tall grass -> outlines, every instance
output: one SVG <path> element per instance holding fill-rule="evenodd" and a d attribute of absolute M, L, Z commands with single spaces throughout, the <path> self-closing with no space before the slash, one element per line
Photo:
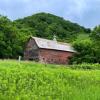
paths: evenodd
<path fill-rule="evenodd" d="M 0 100 L 100 100 L 100 70 L 76 70 L 68 68 L 62 66 L 52 65 L 48 65 L 40 64 L 32 62 L 27 62 L 9 61 L 6 60 L 2 61 L 1 59 L 0 64 Z"/>

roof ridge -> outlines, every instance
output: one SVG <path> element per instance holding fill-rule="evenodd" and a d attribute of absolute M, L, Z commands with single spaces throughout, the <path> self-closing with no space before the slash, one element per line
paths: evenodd
<path fill-rule="evenodd" d="M 45 40 L 50 41 L 54 41 L 52 40 L 43 38 L 37 37 L 33 37 L 31 38 L 36 38 Z"/>
<path fill-rule="evenodd" d="M 56 42 L 53 40 L 48 39 L 37 37 L 31 37 L 34 38 L 41 39 L 49 41 Z M 68 43 L 56 41 L 59 45 L 60 44 L 66 45 L 70 45 L 72 44 Z"/>
<path fill-rule="evenodd" d="M 56 40 L 56 42 L 52 40 L 44 39 L 45 38 L 32 37 L 32 40 L 33 38 L 36 42 L 39 48 L 42 48 L 51 49 L 64 51 L 75 52 L 73 47 L 69 44 L 68 43 L 58 42 Z"/>

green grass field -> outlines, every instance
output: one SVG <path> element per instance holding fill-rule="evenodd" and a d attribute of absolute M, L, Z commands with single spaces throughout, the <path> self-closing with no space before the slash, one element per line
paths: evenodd
<path fill-rule="evenodd" d="M 90 70 L 76 69 L 72 69 L 67 67 L 54 65 L 48 65 L 40 64 L 32 62 L 21 62 L 15 61 L 3 60 L 5 61 L 0 60 L 0 100 L 100 100 L 100 70 Z"/>

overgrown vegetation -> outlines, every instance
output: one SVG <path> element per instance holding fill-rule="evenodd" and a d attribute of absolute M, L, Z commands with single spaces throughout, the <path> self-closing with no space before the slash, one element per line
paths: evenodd
<path fill-rule="evenodd" d="M 0 60 L 0 100 L 99 100 L 100 98 L 100 70 L 73 70 L 69 68 L 63 67 L 65 66 L 55 65 L 48 65 L 40 64 L 32 62 L 24 62 Z M 99 63 L 98 65 L 95 65 L 100 67 Z"/>
<path fill-rule="evenodd" d="M 73 46 L 76 50 L 78 52 L 74 55 L 75 56 L 71 58 L 70 63 L 76 64 L 83 63 L 100 63 L 100 44 L 99 46 L 100 40 L 97 40 L 93 38 L 95 37 L 91 37 L 88 35 L 87 35 L 82 34 L 78 36 L 74 42 L 73 40 Z"/>
<path fill-rule="evenodd" d="M 75 23 L 73 23 L 60 17 L 51 14 L 45 13 L 40 13 L 38 14 L 37 14 L 20 19 L 17 20 L 12 22 L 11 20 L 6 17 L 2 16 L 0 16 L 0 58 L 16 58 L 20 55 L 23 56 L 24 47 L 26 42 L 30 36 L 34 36 L 41 37 L 49 39 L 52 39 L 53 35 L 56 35 L 58 41 L 67 42 L 71 43 L 78 52 L 70 61 L 71 64 L 76 63 L 74 64 L 86 62 L 89 63 L 100 63 L 100 26 L 95 27 L 92 31 L 89 29 L 83 27 Z"/>

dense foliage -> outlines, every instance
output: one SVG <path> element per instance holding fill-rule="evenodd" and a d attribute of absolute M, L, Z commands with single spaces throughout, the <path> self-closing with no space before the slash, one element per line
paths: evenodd
<path fill-rule="evenodd" d="M 18 34 L 16 27 L 17 26 L 14 26 L 12 22 L 6 17 L 0 16 L 0 58 L 16 58 L 17 55 L 20 54 L 20 50 L 23 48 L 19 46 L 19 41 L 17 35 L 18 35 L 17 32 Z"/>
<path fill-rule="evenodd" d="M 100 70 L 72 70 L 72 69 L 61 66 L 49 65 L 38 64 L 31 62 L 27 62 L 9 61 L 0 61 L 0 100 L 100 100 Z"/>
<path fill-rule="evenodd" d="M 73 40 L 73 46 L 76 50 L 78 52 L 74 55 L 75 56 L 71 58 L 70 62 L 76 64 L 77 63 L 81 63 L 85 62 L 90 63 L 100 63 L 100 45 L 96 42 L 99 42 L 100 40 L 98 40 L 98 41 L 93 39 L 91 36 L 82 34 L 78 36 L 74 42 Z"/>
<path fill-rule="evenodd" d="M 96 26 L 90 34 L 90 36 L 89 34 L 86 38 L 86 35 L 84 39 L 84 35 L 80 38 L 79 36 L 76 40 L 75 42 L 74 40 L 74 46 L 79 53 L 80 54 L 76 54 L 76 56 L 75 56 L 73 61 L 75 61 L 78 63 L 86 62 L 91 63 L 100 63 L 100 26 Z M 78 60 L 76 61 L 76 59 L 80 59 Z"/>
<path fill-rule="evenodd" d="M 23 18 L 24 19 L 19 19 L 13 22 L 17 25 L 17 28 L 22 32 L 26 31 L 27 28 L 27 30 L 26 34 L 30 35 L 28 34 L 30 34 L 34 36 L 47 38 L 52 39 L 53 35 L 55 34 L 57 36 L 58 40 L 71 41 L 73 38 L 74 40 L 76 36 L 81 32 L 89 33 L 90 31 L 90 30 L 80 26 L 81 25 L 75 24 L 77 23 L 72 23 L 69 21 L 64 20 L 64 19 L 57 16 L 51 15 L 53 14 L 51 14 L 41 13 L 37 14 Z"/>
<path fill-rule="evenodd" d="M 93 63 L 100 63 L 100 26 L 95 27 L 92 31 L 89 29 L 87 29 L 75 23 L 73 23 L 60 17 L 51 14 L 45 13 L 41 13 L 37 14 L 13 21 L 13 22 L 6 17 L 2 16 L 0 16 L 0 58 L 16 58 L 20 55 L 24 56 L 23 55 L 24 47 L 26 42 L 30 36 L 34 36 L 41 37 L 49 39 L 52 39 L 55 34 L 57 36 L 57 40 L 59 41 L 72 43 L 74 47 L 78 53 L 70 60 L 70 63 L 80 63 L 84 62 Z"/>

